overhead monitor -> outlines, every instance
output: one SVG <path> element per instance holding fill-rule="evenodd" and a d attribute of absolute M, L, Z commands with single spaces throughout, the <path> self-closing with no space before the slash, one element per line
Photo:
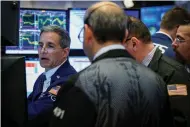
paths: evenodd
<path fill-rule="evenodd" d="M 65 29 L 66 29 L 66 11 L 64 10 L 59 10 L 41 9 L 31 9 L 21 8 L 20 11 L 20 18 L 19 37 L 19 45 L 18 45 L 20 49 L 25 49 L 36 50 L 39 39 L 40 29 L 44 26 L 50 25 L 52 24 L 60 26 Z"/>
<path fill-rule="evenodd" d="M 125 13 L 130 16 L 132 16 L 136 18 L 140 19 L 140 9 L 124 9 Z"/>
<path fill-rule="evenodd" d="M 161 21 L 162 18 L 165 13 L 166 12 L 174 6 L 153 6 L 151 7 L 142 7 L 141 10 L 141 19 L 143 23 L 147 26 L 151 34 L 151 35 L 158 31 L 160 29 L 160 25 Z"/>
<path fill-rule="evenodd" d="M 71 44 L 70 48 L 73 49 L 83 49 L 83 47 L 82 43 L 78 38 L 78 36 L 80 32 L 84 25 L 84 17 L 86 10 L 85 8 L 69 8 L 68 10 L 69 24 L 68 22 L 69 28 L 69 32 L 71 39 Z M 140 10 L 138 9 L 125 9 L 125 12 L 129 15 L 139 18 L 140 18 Z"/>

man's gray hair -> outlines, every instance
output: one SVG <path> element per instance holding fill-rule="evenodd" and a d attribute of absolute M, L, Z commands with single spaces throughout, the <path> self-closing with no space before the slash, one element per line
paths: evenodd
<path fill-rule="evenodd" d="M 68 32 L 59 26 L 55 25 L 47 25 L 49 26 L 44 26 L 41 30 L 40 35 L 40 37 L 42 33 L 45 32 L 55 32 L 56 33 L 61 37 L 60 42 L 60 46 L 63 48 L 70 47 L 71 40 L 69 36 Z"/>

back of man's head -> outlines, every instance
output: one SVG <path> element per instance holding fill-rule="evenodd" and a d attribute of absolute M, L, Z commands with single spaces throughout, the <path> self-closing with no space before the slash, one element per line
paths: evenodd
<path fill-rule="evenodd" d="M 127 24 L 126 20 L 126 16 L 123 10 L 117 4 L 110 2 L 99 2 L 99 3 L 92 5 L 87 11 L 84 18 L 84 24 L 87 24 L 91 29 L 93 33 L 95 38 L 100 44 L 104 43 L 108 41 L 118 42 L 122 42 L 124 40 L 125 36 L 125 31 Z"/>
<path fill-rule="evenodd" d="M 146 26 L 142 21 L 134 17 L 130 16 L 127 17 L 129 17 L 128 20 L 128 29 L 127 27 L 128 31 L 128 38 L 131 37 L 135 37 L 140 40 L 144 43 L 146 44 L 151 43 L 151 35 L 148 28 Z"/>
<path fill-rule="evenodd" d="M 167 30 L 170 30 L 168 31 L 175 29 L 173 28 L 180 26 L 178 25 L 182 25 L 186 23 L 183 21 L 189 18 L 189 14 L 188 11 L 183 8 L 179 7 L 175 7 L 166 12 L 162 18 L 162 19 L 161 23 L 160 28 Z"/>

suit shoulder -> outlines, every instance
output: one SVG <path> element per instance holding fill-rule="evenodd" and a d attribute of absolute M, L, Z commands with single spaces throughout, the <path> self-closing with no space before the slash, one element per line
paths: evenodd
<path fill-rule="evenodd" d="M 166 63 L 164 64 L 170 67 L 171 68 L 178 70 L 184 70 L 185 72 L 185 70 L 184 66 L 180 63 L 168 57 L 163 55 L 162 58 L 162 62 Z"/>

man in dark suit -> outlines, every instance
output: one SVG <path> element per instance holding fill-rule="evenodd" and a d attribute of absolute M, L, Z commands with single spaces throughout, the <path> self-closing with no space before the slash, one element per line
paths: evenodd
<path fill-rule="evenodd" d="M 155 127 L 172 126 L 169 107 L 168 103 L 167 92 L 165 88 L 163 80 L 151 70 L 136 62 L 128 53 L 122 45 L 122 43 L 125 39 L 125 33 L 127 25 L 126 19 L 126 15 L 120 7 L 114 3 L 110 2 L 100 2 L 91 6 L 86 12 L 84 19 L 84 27 L 82 30 L 84 34 L 83 48 L 86 54 L 92 63 L 91 65 L 69 80 L 59 92 L 57 100 L 56 106 L 53 112 L 53 117 L 49 127 L 79 127 L 77 126 L 86 127 L 124 127 L 128 126 L 133 127 Z"/>
<path fill-rule="evenodd" d="M 160 26 L 160 30 L 153 35 L 152 35 L 151 39 L 153 42 L 155 46 L 159 47 L 159 48 L 162 52 L 163 53 L 167 56 L 175 59 L 175 54 L 171 46 L 172 43 L 176 36 L 176 33 L 179 26 L 180 25 L 184 24 L 186 19 L 189 17 L 188 11 L 183 8 L 179 7 L 175 7 L 166 12 L 162 18 Z"/>
<path fill-rule="evenodd" d="M 176 60 L 180 61 L 184 66 L 185 64 L 185 67 L 190 74 L 190 17 L 189 20 L 186 21 L 186 24 L 182 25 L 180 25 L 177 31 L 175 40 L 173 41 L 172 45 L 174 49 L 176 56 Z"/>
<path fill-rule="evenodd" d="M 70 43 L 70 38 L 68 34 L 65 30 L 58 26 L 54 25 L 49 25 L 51 26 L 46 26 L 42 28 L 40 35 L 40 40 L 38 46 L 38 52 L 39 56 L 40 64 L 44 69 L 45 67 L 45 72 L 40 75 L 37 79 L 35 83 L 33 88 L 33 92 L 29 95 L 28 100 L 28 117 L 29 121 L 33 120 L 39 116 L 45 114 L 53 109 L 53 106 L 56 99 L 57 93 L 62 86 L 69 77 L 70 76 L 76 73 L 75 69 L 71 66 L 68 60 L 69 51 Z"/>
<path fill-rule="evenodd" d="M 148 29 L 143 22 L 136 18 L 130 16 L 128 28 L 127 34 L 128 32 L 128 37 L 127 41 L 123 44 L 128 52 L 140 63 L 146 66 L 161 76 L 166 83 L 168 89 L 168 93 L 170 97 L 171 105 L 174 117 L 174 119 L 176 127 L 187 127 L 190 122 L 190 78 L 188 74 L 183 65 L 176 61 L 162 54 L 161 50 L 152 43 L 150 33 Z"/>

